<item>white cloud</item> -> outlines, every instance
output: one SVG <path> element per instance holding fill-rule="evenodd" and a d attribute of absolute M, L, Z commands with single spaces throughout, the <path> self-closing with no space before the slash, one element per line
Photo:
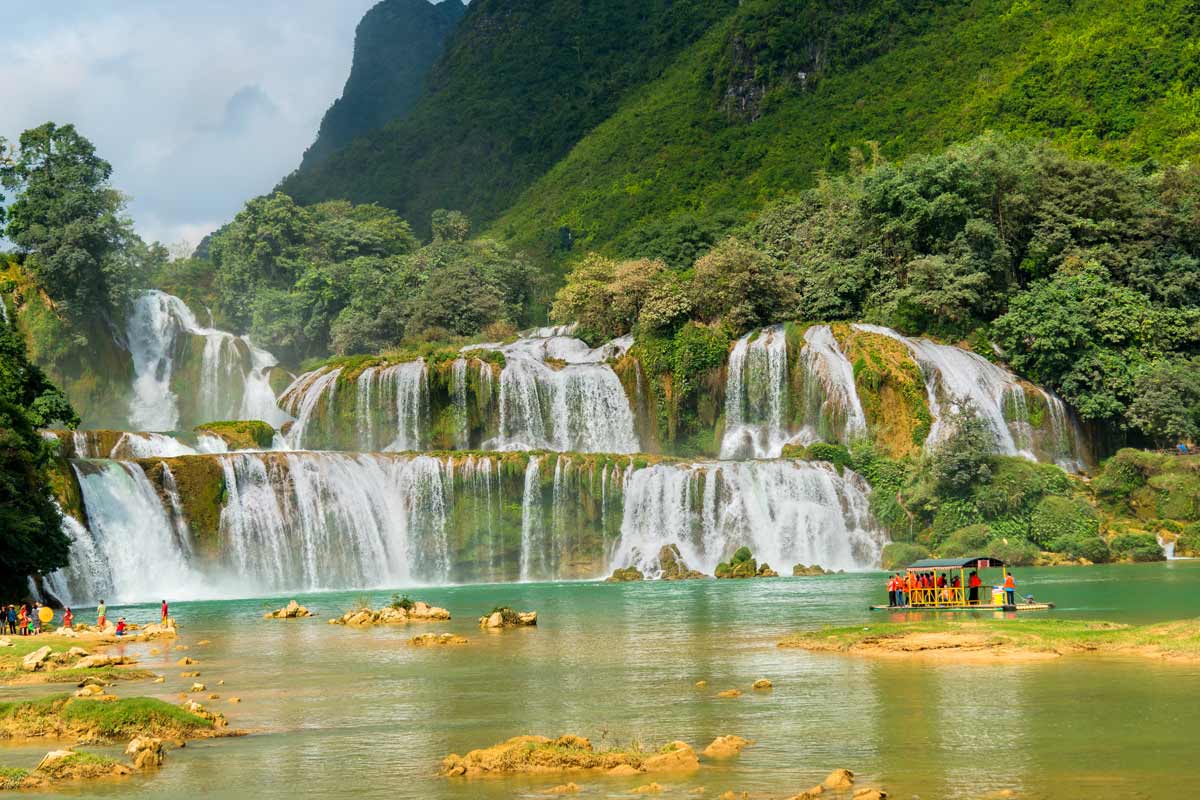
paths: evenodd
<path fill-rule="evenodd" d="M 267 191 L 294 167 L 315 136 L 323 112 L 339 94 L 349 70 L 355 25 L 375 0 L 210 0 L 204 3 L 166 3 L 155 0 L 40 0 L 0 0 L 0 19 L 5 20 L 5 55 L 0 61 L 0 135 L 15 140 L 23 130 L 49 120 L 74 124 L 114 166 L 113 184 L 131 196 L 130 212 L 143 236 L 171 243 L 186 237 L 194 241 L 232 216 L 248 198 Z"/>

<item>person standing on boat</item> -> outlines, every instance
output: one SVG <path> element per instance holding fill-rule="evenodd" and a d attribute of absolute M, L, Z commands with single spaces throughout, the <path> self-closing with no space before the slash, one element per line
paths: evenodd
<path fill-rule="evenodd" d="M 889 607 L 897 607 L 896 596 L 896 581 L 895 576 L 890 576 L 887 582 L 888 596 L 888 603 Z"/>
<path fill-rule="evenodd" d="M 906 605 L 906 590 L 905 578 L 898 573 L 895 575 L 896 593 L 896 605 L 901 607 Z"/>
<path fill-rule="evenodd" d="M 970 605 L 977 605 L 979 601 L 979 588 L 983 584 L 976 570 L 972 570 L 968 579 L 968 601 Z"/>
<path fill-rule="evenodd" d="M 1004 587 L 1007 605 L 1015 605 L 1015 592 L 1016 586 L 1014 576 L 1010 571 L 1005 578 Z"/>

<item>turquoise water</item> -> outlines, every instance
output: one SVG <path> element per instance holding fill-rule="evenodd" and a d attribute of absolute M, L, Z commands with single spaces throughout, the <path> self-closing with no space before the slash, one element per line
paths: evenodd
<path fill-rule="evenodd" d="M 445 624 L 353 630 L 324 623 L 363 597 L 380 606 L 392 592 L 320 594 L 298 598 L 319 615 L 307 621 L 264 621 L 260 615 L 290 598 L 172 604 L 204 683 L 224 697 L 240 696 L 242 705 L 204 701 L 253 734 L 245 738 L 199 742 L 170 753 L 162 772 L 102 786 L 77 787 L 56 796 L 166 798 L 504 798 L 530 796 L 562 781 L 550 778 L 464 782 L 436 777 L 440 758 L 525 733 L 578 733 L 607 744 L 659 744 L 680 737 L 700 749 L 718 735 L 736 734 L 757 740 L 740 758 L 664 784 L 664 797 L 683 797 L 700 785 L 713 797 L 729 789 L 785 796 L 811 786 L 834 767 L 847 767 L 900 798 L 967 798 L 1010 787 L 1026 798 L 1152 798 L 1189 791 L 1200 779 L 1192 738 L 1200 707 L 1200 667 L 1139 660 L 1062 659 L 1047 663 L 981 667 L 882 661 L 778 649 L 775 642 L 796 630 L 885 619 L 866 608 L 883 597 L 883 576 L 876 574 L 803 579 L 625 584 L 530 584 L 407 589 L 412 596 L 450 609 L 455 620 Z M 1017 571 L 1021 591 L 1059 604 L 1053 618 L 1101 618 L 1136 623 L 1200 616 L 1200 562 Z M 121 684 L 119 695 L 154 694 L 171 700 L 193 680 L 179 678 L 178 651 L 148 657 L 149 645 L 129 645 L 168 682 Z M 539 627 L 494 634 L 478 631 L 475 619 L 497 604 L 540 611 Z M 644 780 L 575 776 L 586 797 L 621 797 Z M 416 632 L 460 632 L 472 641 L 464 648 L 424 649 L 406 645 Z M 3 764 L 31 767 L 50 744 L 6 748 Z M 109 608 L 134 620 L 152 620 L 157 607 Z M 34 687 L 3 689 L 5 700 L 52 690 Z M 775 682 L 772 692 L 751 692 L 748 685 L 763 676 Z M 737 687 L 746 692 L 740 699 L 717 699 L 716 691 Z"/>

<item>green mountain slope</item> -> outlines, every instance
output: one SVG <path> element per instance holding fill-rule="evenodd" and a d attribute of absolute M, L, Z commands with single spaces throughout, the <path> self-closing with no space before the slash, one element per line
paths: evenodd
<path fill-rule="evenodd" d="M 307 164 L 282 182 L 280 189 L 304 204 L 335 198 L 380 203 L 396 210 L 424 235 L 434 208 L 458 208 L 475 220 L 490 222 L 571 149 L 583 135 L 612 115 L 627 90 L 660 76 L 668 64 L 736 6 L 736 0 L 610 0 L 602 3 L 577 0 L 475 0 L 446 46 L 446 53 L 433 69 L 426 92 L 405 118 L 386 125 L 316 164 Z"/>
<path fill-rule="evenodd" d="M 1192 0 L 1044 0 L 974 0 L 970 2 L 899 2 L 802 3 L 785 0 L 748 0 L 677 60 L 662 77 L 624 98 L 621 107 L 524 193 L 494 225 L 494 232 L 544 251 L 568 240 L 561 229 L 568 227 L 576 249 L 605 246 L 624 252 L 674 215 L 710 218 L 726 211 L 750 212 L 777 197 L 811 185 L 820 171 L 844 171 L 873 140 L 887 159 L 933 150 L 989 129 L 1048 139 L 1076 154 L 1124 162 L 1177 161 L 1200 153 L 1200 4 Z"/>
<path fill-rule="evenodd" d="M 435 4 L 422 0 L 384 0 L 367 12 L 357 27 L 352 67 L 342 95 L 325 114 L 315 142 L 305 153 L 302 168 L 311 166 L 350 143 L 354 138 L 404 115 L 420 96 L 431 66 L 443 52 L 445 41 L 466 11 L 460 0 L 448 0 Z"/>

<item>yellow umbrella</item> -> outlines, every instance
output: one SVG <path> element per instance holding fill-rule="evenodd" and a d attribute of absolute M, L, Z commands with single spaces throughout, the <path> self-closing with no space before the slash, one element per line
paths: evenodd
<path fill-rule="evenodd" d="M 52 609 L 46 606 L 44 606 L 39 609 L 38 614 L 40 620 L 43 624 L 50 623 L 54 617 L 54 613 Z"/>

